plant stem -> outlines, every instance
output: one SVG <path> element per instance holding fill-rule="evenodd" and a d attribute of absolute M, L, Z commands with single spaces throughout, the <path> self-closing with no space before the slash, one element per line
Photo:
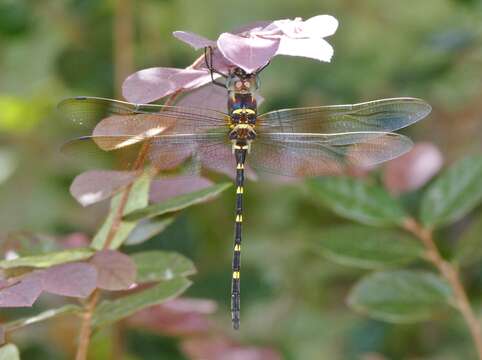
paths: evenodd
<path fill-rule="evenodd" d="M 97 288 L 88 299 L 84 309 L 79 337 L 79 341 L 75 360 L 86 360 L 89 346 L 92 329 L 91 328 L 91 320 L 97 304 L 100 298 L 100 292 Z M 121 200 L 115 215 L 110 229 L 103 247 L 103 249 L 108 249 L 116 235 L 122 221 L 127 203 L 133 186 L 133 182 L 123 189 Z M 133 165 L 132 170 L 140 170 L 144 165 L 150 146 L 150 142 L 148 139 L 142 146 L 135 162 Z M 169 106 L 172 104 L 181 92 L 181 90 L 178 90 L 168 97 L 164 105 Z M 195 68 L 204 62 L 204 56 L 199 56 L 189 68 Z M 155 176 L 156 172 L 154 172 L 150 175 Z"/>
<path fill-rule="evenodd" d="M 405 230 L 409 231 L 421 240 L 426 250 L 426 257 L 438 270 L 447 281 L 453 290 L 453 295 L 456 306 L 464 319 L 471 334 L 475 347 L 477 351 L 479 360 L 482 360 L 482 331 L 481 326 L 471 306 L 465 290 L 463 286 L 457 269 L 449 262 L 443 259 L 435 243 L 432 230 L 425 228 L 413 219 L 410 218 L 405 221 L 404 226 Z"/>

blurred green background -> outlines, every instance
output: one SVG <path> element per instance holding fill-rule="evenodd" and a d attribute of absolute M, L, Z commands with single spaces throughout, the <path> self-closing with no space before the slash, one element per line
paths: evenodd
<path fill-rule="evenodd" d="M 94 233 L 106 209 L 106 204 L 84 209 L 70 196 L 68 188 L 75 175 L 88 168 L 84 164 L 64 158 L 58 152 L 59 145 L 73 134 L 55 110 L 56 103 L 67 96 L 84 95 L 120 98 L 120 86 L 124 77 L 137 70 L 154 66 L 186 67 L 198 56 L 192 49 L 171 36 L 173 30 L 188 30 L 213 39 L 220 33 L 254 21 L 332 14 L 341 22 L 337 33 L 328 39 L 336 51 L 331 64 L 300 58 L 277 57 L 261 77 L 261 93 L 266 99 L 261 111 L 285 107 L 358 102 L 385 97 L 410 96 L 424 98 L 434 107 L 429 118 L 405 131 L 415 141 L 429 141 L 439 146 L 448 164 L 466 153 L 482 151 L 482 0 L 427 0 L 423 1 L 343 0 L 310 1 L 248 0 L 233 2 L 214 0 L 193 1 L 179 0 L 100 1 L 92 0 L 0 0 L 0 233 L 21 230 L 57 235 L 75 232 Z M 342 221 L 313 202 L 302 183 L 276 186 L 250 182 L 247 186 L 243 267 L 243 327 L 235 336 L 248 343 L 274 347 L 287 359 L 470 359 L 464 353 L 471 345 L 462 324 L 454 317 L 416 325 L 392 325 L 368 319 L 350 312 L 343 301 L 350 286 L 360 276 L 360 271 L 335 265 L 310 251 L 310 243 L 325 226 Z M 219 200 L 185 211 L 168 230 L 143 247 L 175 249 L 194 260 L 199 271 L 187 295 L 217 300 L 220 305 L 215 317 L 226 332 L 231 331 L 228 309 L 234 204 L 231 192 L 226 192 Z M 125 341 L 130 353 L 140 359 L 183 359 L 172 340 L 132 330 Z M 64 359 L 59 337 L 53 342 L 46 340 L 56 334 L 55 328 L 46 334 L 39 325 L 22 331 L 20 345 L 26 359 Z M 471 286 L 479 291 L 482 287 L 481 269 L 472 269 Z M 96 347 L 107 346 L 100 335 Z"/>

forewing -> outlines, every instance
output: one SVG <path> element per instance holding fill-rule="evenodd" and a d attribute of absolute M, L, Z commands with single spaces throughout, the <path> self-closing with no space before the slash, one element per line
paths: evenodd
<path fill-rule="evenodd" d="M 418 121 L 428 115 L 431 110 L 430 105 L 420 99 L 412 98 L 392 98 L 350 105 L 340 105 L 286 109 L 269 112 L 258 116 L 257 127 L 260 133 L 267 132 L 309 133 L 330 134 L 353 132 L 364 132 L 368 131 L 389 132 L 400 129 Z"/>
<path fill-rule="evenodd" d="M 381 132 L 357 132 L 351 133 L 327 135 L 319 134 L 304 134 L 290 133 L 260 134 L 252 145 L 252 149 L 247 162 L 257 171 L 277 174 L 286 176 L 303 177 L 344 174 L 349 168 L 360 167 L 364 168 L 371 167 L 399 156 L 408 151 L 412 145 L 412 140 L 400 134 Z"/>

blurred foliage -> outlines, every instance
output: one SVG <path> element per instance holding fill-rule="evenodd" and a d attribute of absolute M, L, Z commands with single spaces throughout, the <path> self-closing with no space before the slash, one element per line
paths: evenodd
<path fill-rule="evenodd" d="M 233 4 L 218 0 L 140 0 L 134 5 L 135 37 L 134 50 L 135 70 L 153 66 L 187 67 L 197 55 L 170 35 L 173 30 L 188 30 L 213 38 L 219 33 L 256 20 L 302 17 L 325 13 L 334 15 L 340 22 L 340 30 L 329 40 L 336 51 L 331 64 L 296 58 L 276 58 L 262 75 L 261 92 L 266 99 L 262 109 L 356 102 L 384 97 L 413 96 L 427 100 L 434 108 L 431 117 L 406 130 L 415 141 L 430 141 L 438 146 L 449 163 L 468 153 L 480 152 L 482 128 L 482 0 L 438 0 L 389 2 L 381 0 L 347 1 L 261 1 L 247 0 Z M 68 188 L 74 176 L 87 168 L 81 160 L 63 158 L 58 152 L 59 145 L 72 136 L 72 131 L 56 114 L 55 103 L 71 95 L 116 96 L 113 27 L 116 1 L 73 0 L 62 1 L 0 0 L 0 212 L 0 246 L 8 242 L 7 232 L 20 230 L 59 235 L 81 231 L 93 236 L 108 209 L 106 203 L 84 210 L 70 197 Z M 436 321 L 416 324 L 390 324 L 351 313 L 343 301 L 354 283 L 365 271 L 331 263 L 313 249 L 313 243 L 321 240 L 327 227 L 342 226 L 348 222 L 321 205 L 303 183 L 277 185 L 249 182 L 246 187 L 245 241 L 243 247 L 243 324 L 236 336 L 243 343 L 271 346 L 281 351 L 285 359 L 420 359 L 474 359 L 473 346 L 459 317 L 441 313 Z M 144 250 L 175 250 L 191 258 L 199 270 L 187 295 L 216 300 L 221 305 L 215 317 L 223 329 L 229 329 L 229 287 L 232 244 L 233 195 L 228 191 L 214 202 L 186 210 L 163 232 L 150 241 L 129 247 L 129 252 Z M 480 259 L 480 232 L 471 228 L 480 228 L 481 208 L 479 204 L 470 214 L 464 213 L 453 226 L 442 228 L 436 232 L 437 242 L 443 254 L 469 260 L 464 266 L 464 281 L 474 307 L 482 311 L 482 270 Z M 9 340 L 19 346 L 24 359 L 68 359 L 78 325 L 74 317 L 46 324 L 34 325 L 13 335 Z M 151 332 L 130 329 L 126 334 L 126 359 L 183 359 L 175 338 L 153 336 Z M 91 359 L 105 359 L 113 347 L 111 333 L 104 329 L 94 335 Z M 19 309 L 1 313 L 1 321 L 37 313 L 59 302 L 56 298 L 43 297 L 32 309 Z M 399 199 L 411 213 L 422 202 L 423 189 L 403 196 Z M 24 255 L 38 254 L 39 248 L 33 246 L 18 252 Z M 456 248 L 461 233 L 465 251 Z M 371 184 L 379 184 L 375 173 L 367 181 Z"/>

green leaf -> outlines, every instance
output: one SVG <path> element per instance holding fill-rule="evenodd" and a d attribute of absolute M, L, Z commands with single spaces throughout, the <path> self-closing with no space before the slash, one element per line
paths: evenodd
<path fill-rule="evenodd" d="M 12 331 L 22 327 L 36 323 L 56 317 L 62 315 L 70 313 L 81 312 L 81 307 L 74 305 L 66 305 L 56 309 L 52 309 L 44 311 L 36 315 L 23 318 L 19 319 L 6 323 L 3 325 L 6 331 Z"/>
<path fill-rule="evenodd" d="M 0 347 L 0 360 L 20 360 L 20 354 L 18 348 L 13 344 L 10 343 Z"/>
<path fill-rule="evenodd" d="M 231 183 L 221 183 L 223 184 L 218 184 L 187 194 L 174 197 L 163 202 L 146 207 L 133 212 L 124 217 L 126 221 L 134 221 L 146 218 L 150 218 L 178 211 L 193 205 L 208 201 L 213 199 L 232 185 Z"/>
<path fill-rule="evenodd" d="M 162 232 L 175 220 L 175 217 L 168 217 L 166 218 L 161 218 L 147 219 L 139 222 L 129 235 L 123 245 L 135 245 L 140 244 L 148 240 Z"/>
<path fill-rule="evenodd" d="M 369 275 L 361 279 L 350 292 L 348 299 L 348 305 L 359 312 L 384 321 L 396 323 L 407 323 L 421 321 L 431 318 L 436 312 L 444 309 L 451 299 L 451 289 L 445 281 L 432 273 L 421 271 L 397 270 L 399 271 L 380 272 Z"/>
<path fill-rule="evenodd" d="M 0 268 L 7 269 L 18 267 L 23 267 L 46 268 L 55 265 L 87 259 L 93 255 L 94 251 L 86 248 L 77 248 L 57 252 L 53 252 L 40 255 L 23 257 L 10 260 L 4 260 L 0 261 Z"/>
<path fill-rule="evenodd" d="M 454 260 L 458 263 L 466 266 L 474 264 L 482 260 L 482 216 L 481 216 L 473 222 L 468 229 L 463 232 L 457 243 L 455 251 Z"/>
<path fill-rule="evenodd" d="M 127 214 L 136 210 L 144 208 L 148 205 L 149 186 L 151 178 L 149 174 L 144 173 L 133 183 L 123 214 Z M 93 239 L 91 246 L 96 249 L 99 250 L 103 249 L 108 238 L 109 233 L 112 227 L 114 220 L 116 217 L 125 192 L 121 192 L 112 198 L 110 211 L 105 221 Z M 133 220 L 127 221 L 125 220 L 121 222 L 117 231 L 109 246 L 110 249 L 116 249 L 120 247 L 134 228 L 135 228 L 137 221 Z"/>
<path fill-rule="evenodd" d="M 171 280 L 160 283 L 141 292 L 134 293 L 123 297 L 113 301 L 104 301 L 97 307 L 93 317 L 93 326 L 104 326 L 112 323 L 127 317 L 144 308 L 159 304 L 176 297 L 186 290 L 192 284 L 189 280 L 183 277 L 178 277 Z"/>
<path fill-rule="evenodd" d="M 427 227 L 434 227 L 448 224 L 458 220 L 465 215 L 481 202 L 482 196 L 482 156 L 478 155 L 467 157 L 457 162 L 444 172 L 438 178 L 428 189 L 422 198 L 420 216 L 422 224 Z"/>
<path fill-rule="evenodd" d="M 193 275 L 196 271 L 193 262 L 184 256 L 175 252 L 157 251 L 146 251 L 137 253 L 131 256 L 137 267 L 137 282 L 139 283 L 165 280 L 169 280 L 175 277 Z"/>
<path fill-rule="evenodd" d="M 339 215 L 359 222 L 365 224 L 378 226 L 397 225 L 401 225 L 407 216 L 401 205 L 382 188 L 378 186 L 368 184 L 359 180 L 348 177 L 325 177 L 309 181 L 313 196 L 323 204 Z"/>
<path fill-rule="evenodd" d="M 372 228 L 360 225 L 344 225 L 331 228 L 322 232 L 318 243 L 321 247 L 323 254 L 328 258 L 340 264 L 369 269 L 373 269 L 407 263 L 421 257 L 424 251 L 419 242 L 409 235 L 396 230 Z"/>

